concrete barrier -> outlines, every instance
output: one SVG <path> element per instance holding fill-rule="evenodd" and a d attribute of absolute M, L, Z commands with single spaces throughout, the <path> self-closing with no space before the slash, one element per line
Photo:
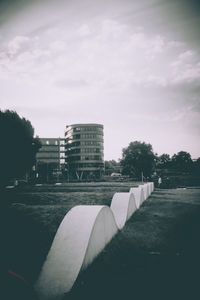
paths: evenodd
<path fill-rule="evenodd" d="M 145 183 L 145 185 L 147 189 L 147 198 L 151 195 L 151 191 L 150 186 L 148 183 Z"/>
<path fill-rule="evenodd" d="M 148 182 L 147 184 L 149 187 L 149 189 L 150 195 L 153 191 L 153 182 Z"/>
<path fill-rule="evenodd" d="M 144 201 L 148 198 L 149 194 L 149 189 L 147 184 L 142 184 L 144 185 L 139 185 L 139 189 L 140 187 L 143 191 L 144 193 Z"/>
<path fill-rule="evenodd" d="M 35 289 L 40 299 L 57 300 L 62 298 L 64 294 L 70 291 L 81 269 L 85 269 L 103 249 L 106 245 L 118 231 L 114 216 L 110 208 L 106 206 L 76 206 L 70 210 L 70 211 L 64 218 L 57 232 L 47 257 L 35 286 Z"/>
<path fill-rule="evenodd" d="M 144 199 L 144 193 L 143 189 L 142 189 L 138 187 L 136 188 L 130 188 L 129 192 L 134 194 L 136 205 L 137 209 L 139 209 L 140 205 L 143 203 Z"/>
<path fill-rule="evenodd" d="M 111 205 L 111 209 L 113 212 L 117 226 L 121 229 L 123 228 L 127 220 L 130 218 L 137 208 L 135 198 L 133 193 L 115 193 L 112 199 Z"/>
<path fill-rule="evenodd" d="M 154 184 L 153 182 L 149 182 L 142 185 L 139 185 L 139 188 L 143 190 L 144 194 L 144 200 L 146 200 L 151 194 L 154 190 Z"/>
<path fill-rule="evenodd" d="M 98 205 L 92 205 L 76 206 L 69 211 L 64 218 L 59 227 L 38 279 L 35 285 L 35 289 L 40 300 L 58 300 L 62 298 L 64 294 L 69 292 L 73 285 L 80 271 L 86 269 L 87 267 L 104 248 L 110 241 L 120 228 L 121 230 L 126 222 L 132 215 L 148 197 L 154 189 L 154 183 L 148 183 L 135 188 L 131 188 L 129 193 L 115 193 L 112 198 L 111 207 Z"/>

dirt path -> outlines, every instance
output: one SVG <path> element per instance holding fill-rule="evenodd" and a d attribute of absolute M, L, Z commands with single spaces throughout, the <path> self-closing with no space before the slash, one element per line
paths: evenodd
<path fill-rule="evenodd" d="M 179 189 L 174 190 L 157 190 L 152 195 L 133 216 L 126 225 L 124 229 L 116 236 L 104 251 L 86 271 L 78 279 L 73 289 L 65 298 L 70 299 L 124 299 L 151 300 L 174 299 L 178 300 L 187 299 L 200 299 L 200 291 L 198 287 L 199 282 L 200 264 L 199 254 L 200 250 L 200 189 Z"/>

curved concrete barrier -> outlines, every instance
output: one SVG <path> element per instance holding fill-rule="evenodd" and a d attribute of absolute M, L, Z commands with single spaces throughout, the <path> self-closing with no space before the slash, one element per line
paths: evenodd
<path fill-rule="evenodd" d="M 148 187 L 149 196 L 150 196 L 152 192 L 151 183 L 149 182 L 146 183 Z"/>
<path fill-rule="evenodd" d="M 76 206 L 67 213 L 59 227 L 38 279 L 35 286 L 36 291 L 40 299 L 45 300 L 58 300 L 62 298 L 64 294 L 70 291 L 80 271 L 85 269 L 104 248 L 118 231 L 118 228 L 122 229 L 126 222 L 132 215 L 148 197 L 154 189 L 154 185 L 152 182 L 143 185 L 139 185 L 139 187 L 130 189 L 129 193 L 115 193 L 112 198 L 111 207 L 98 205 L 94 205 Z"/>
<path fill-rule="evenodd" d="M 146 200 L 151 194 L 154 190 L 154 184 L 153 182 L 149 182 L 142 185 L 139 185 L 139 188 L 143 190 L 144 194 L 144 200 Z"/>
<path fill-rule="evenodd" d="M 85 269 L 103 249 L 106 245 L 118 231 L 114 216 L 110 208 L 106 206 L 76 206 L 70 210 L 64 218 L 57 232 L 47 257 L 35 286 L 36 291 L 40 299 L 56 300 L 62 298 L 64 294 L 70 291 L 81 269 Z"/>
<path fill-rule="evenodd" d="M 130 188 L 129 192 L 134 194 L 136 205 L 136 206 L 138 210 L 140 206 L 144 201 L 144 194 L 143 189 L 142 189 L 138 187 L 136 188 Z"/>
<path fill-rule="evenodd" d="M 148 197 L 149 196 L 148 193 L 149 193 L 148 190 L 148 186 L 145 184 L 141 185 L 139 185 L 139 188 L 143 190 L 144 196 L 144 202 Z"/>
<path fill-rule="evenodd" d="M 111 205 L 111 209 L 113 212 L 117 226 L 121 229 L 123 228 L 127 220 L 130 218 L 137 208 L 135 198 L 133 193 L 127 193 L 123 192 L 125 193 L 115 193 L 112 199 Z"/>
<path fill-rule="evenodd" d="M 150 186 L 147 182 L 145 185 L 147 189 L 147 198 L 151 195 L 151 191 Z"/>
<path fill-rule="evenodd" d="M 151 182 L 152 193 L 154 190 L 154 182 Z"/>
<path fill-rule="evenodd" d="M 147 184 L 149 187 L 149 189 L 150 195 L 153 191 L 153 187 L 154 189 L 153 182 L 148 182 Z"/>

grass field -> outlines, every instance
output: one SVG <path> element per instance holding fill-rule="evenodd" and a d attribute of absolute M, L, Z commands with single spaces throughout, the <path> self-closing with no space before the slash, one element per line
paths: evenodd
<path fill-rule="evenodd" d="M 156 190 L 152 195 L 132 217 L 127 223 L 123 230 L 116 235 L 109 245 L 105 248 L 103 252 L 86 271 L 80 275 L 71 292 L 66 296 L 65 300 L 70 299 L 130 299 L 149 300 L 172 299 L 180 300 L 187 299 L 200 299 L 199 282 L 200 258 L 199 259 L 200 247 L 200 189 L 177 189 L 175 190 Z"/>
<path fill-rule="evenodd" d="M 23 275 L 28 280 L 33 283 L 36 279 L 39 273 L 41 267 L 49 250 L 56 232 L 63 218 L 70 209 L 77 205 L 110 205 L 113 196 L 115 192 L 128 192 L 130 188 L 140 183 L 130 182 L 122 183 L 118 182 L 116 183 L 84 183 L 66 184 L 61 186 L 51 185 L 46 185 L 13 189 L 7 191 L 6 196 L 11 205 L 9 211 L 9 218 L 5 219 L 7 235 L 9 236 L 9 254 L 10 268 Z"/>
<path fill-rule="evenodd" d="M 197 281 L 199 277 L 200 263 L 199 255 L 200 249 L 200 189 L 173 189 L 169 190 L 156 190 L 127 223 L 123 230 L 119 232 L 89 268 L 79 276 L 72 290 L 65 298 L 74 300 L 83 299 L 136 299 L 140 300 L 153 299 L 198 299 L 200 295 Z M 11 267 L 33 283 L 37 277 L 41 266 L 49 249 L 56 231 L 63 217 L 73 206 L 81 204 L 101 204 L 110 205 L 112 197 L 115 192 L 128 192 L 130 187 L 138 185 L 136 183 L 124 183 L 82 184 L 59 186 L 43 186 L 7 192 L 7 197 L 11 203 L 10 218 L 10 238 L 11 248 L 10 259 Z"/>

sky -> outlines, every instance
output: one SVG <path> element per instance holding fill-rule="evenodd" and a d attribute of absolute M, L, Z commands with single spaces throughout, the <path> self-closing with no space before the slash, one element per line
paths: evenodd
<path fill-rule="evenodd" d="M 41 137 L 63 137 L 66 125 L 81 123 L 99 123 L 104 125 L 104 154 L 106 160 L 122 158 L 122 148 L 127 147 L 131 141 L 140 141 L 150 143 L 158 155 L 165 153 L 172 155 L 181 151 L 188 151 L 194 159 L 200 157 L 200 29 L 200 1 L 191 0 L 41 0 L 0 0 L 0 110 L 13 109 L 20 115 L 30 120 L 35 130 L 35 134 Z"/>

